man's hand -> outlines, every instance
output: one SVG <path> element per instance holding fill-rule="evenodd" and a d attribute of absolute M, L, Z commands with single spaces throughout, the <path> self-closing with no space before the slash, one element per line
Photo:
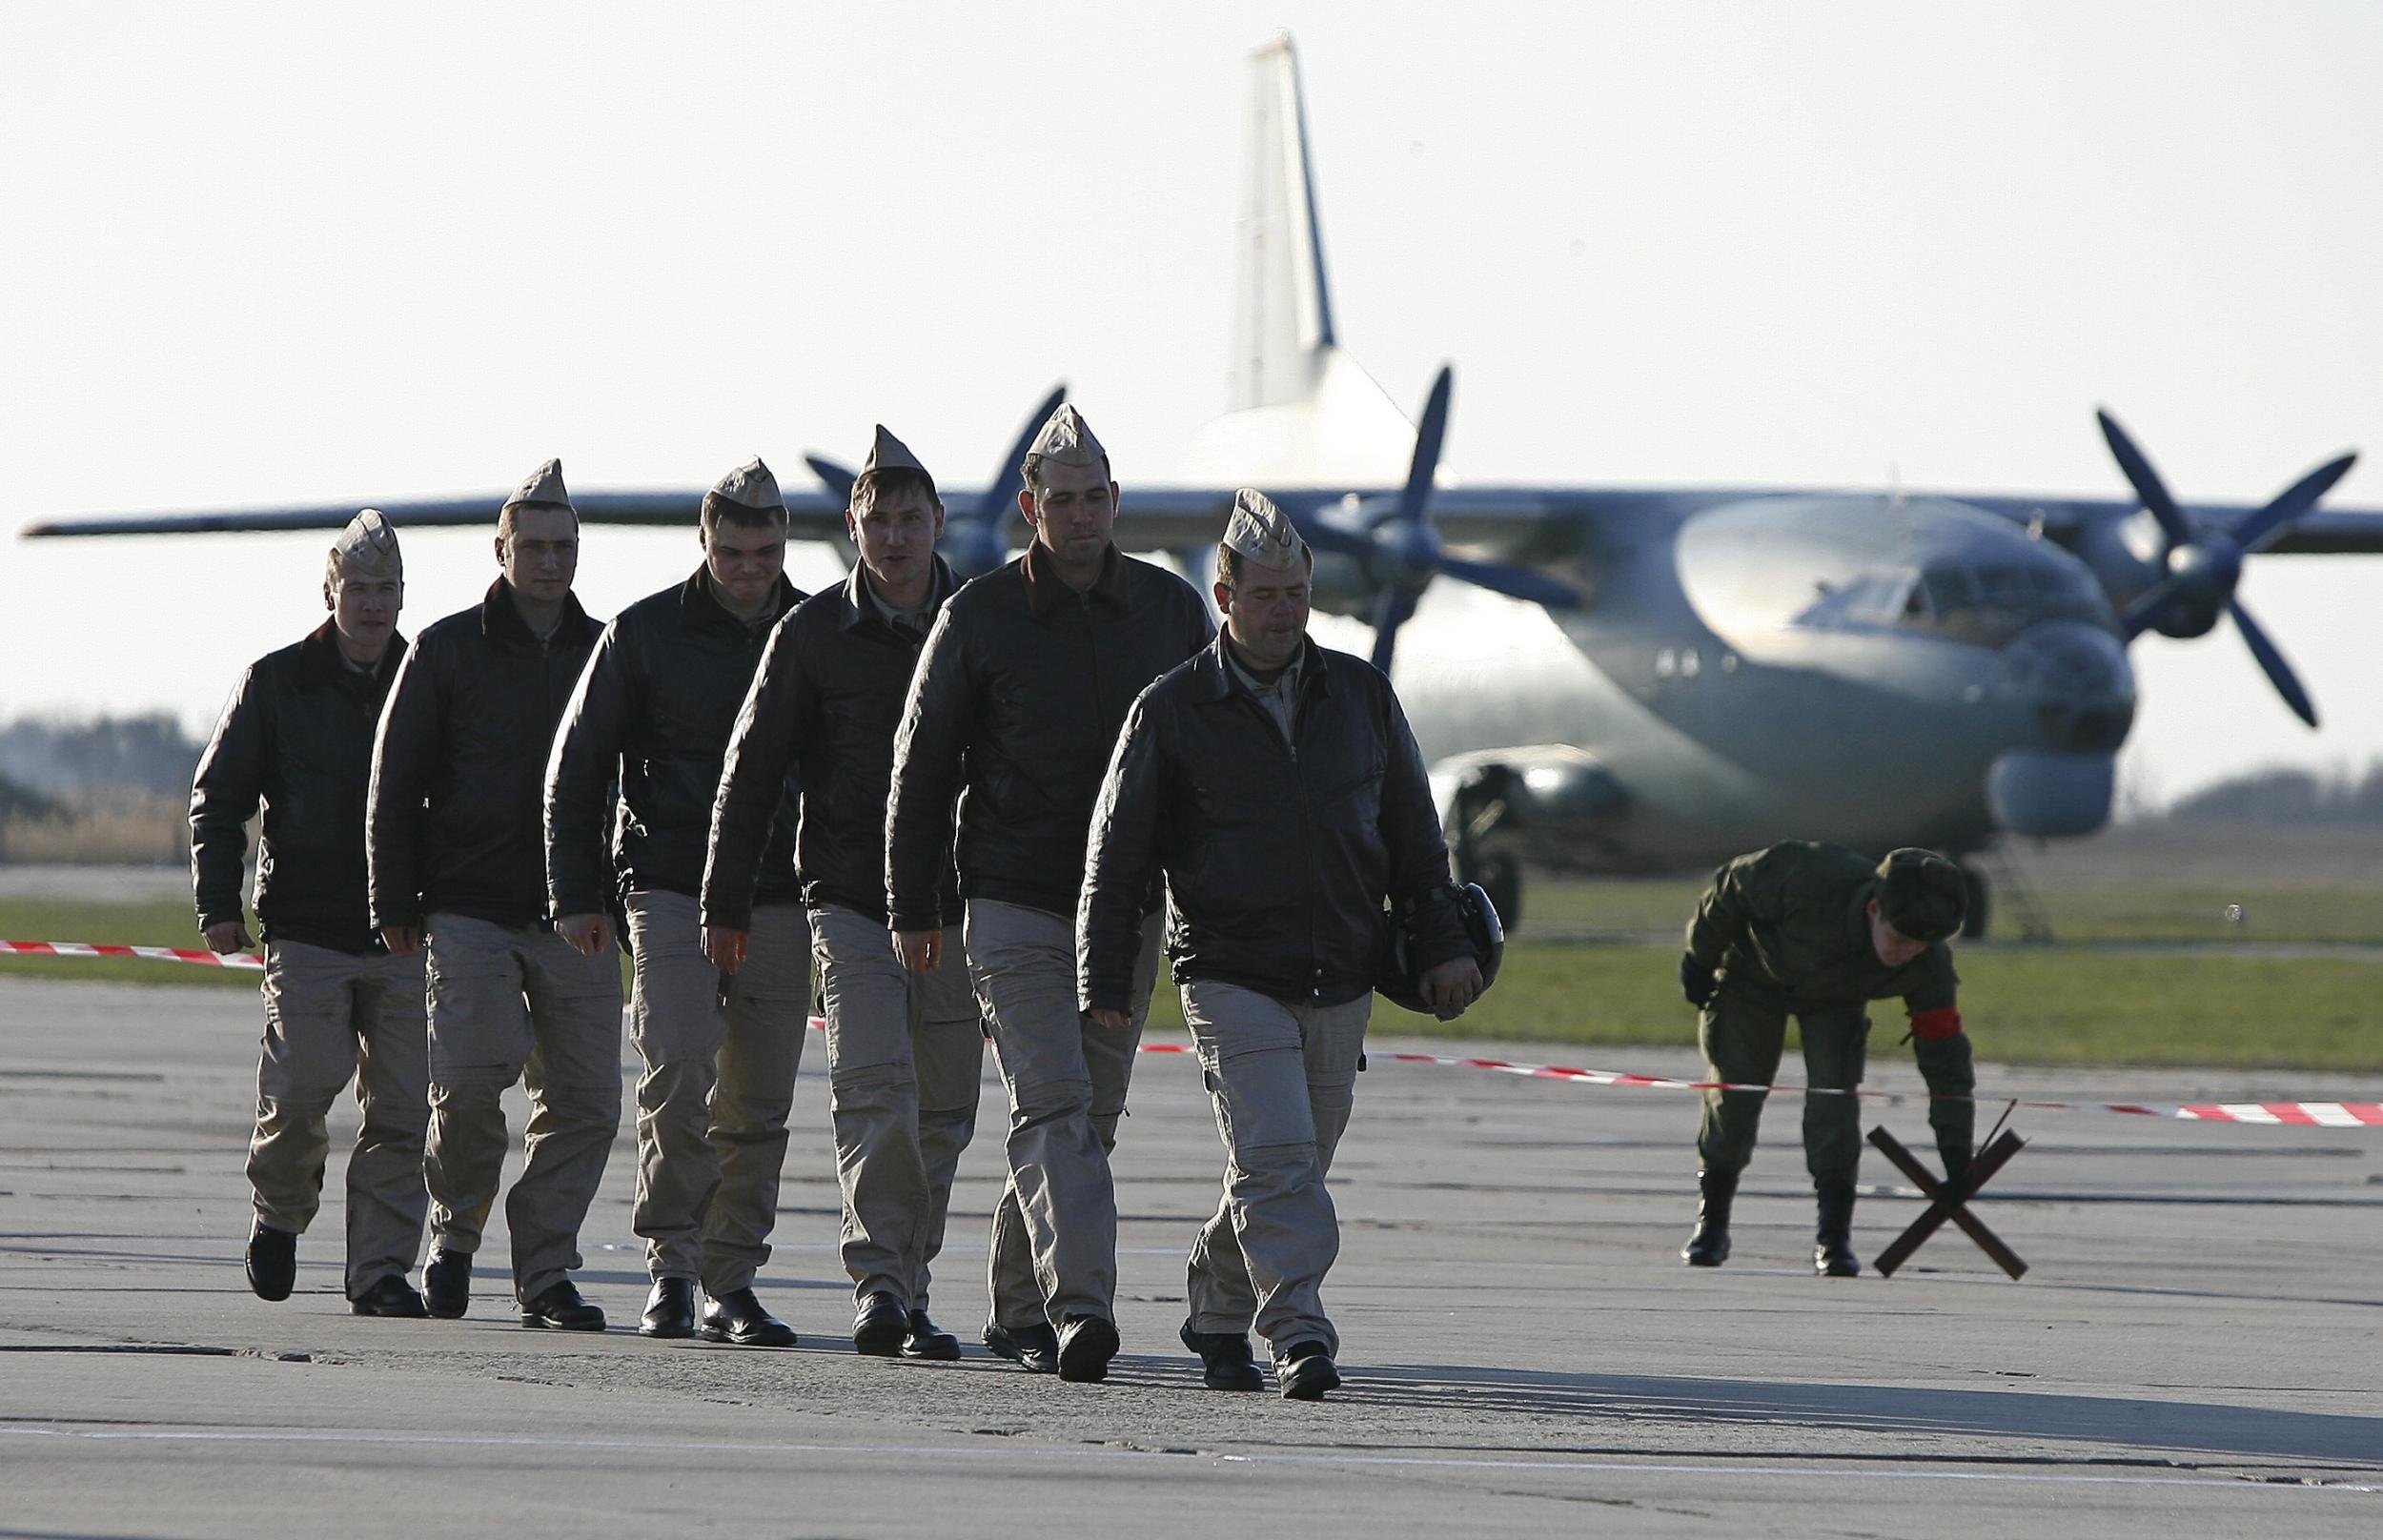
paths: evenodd
<path fill-rule="evenodd" d="M 206 927 L 203 933 L 206 944 L 211 952 L 220 955 L 227 955 L 246 950 L 255 944 L 242 921 L 234 920 L 219 922 Z"/>
<path fill-rule="evenodd" d="M 418 951 L 422 944 L 422 927 L 418 923 L 411 924 L 382 925 L 379 929 L 383 943 L 390 955 L 397 957 L 409 957 Z"/>
<path fill-rule="evenodd" d="M 1480 996 L 1485 986 L 1477 959 L 1469 955 L 1447 961 L 1425 971 L 1417 982 L 1418 994 L 1440 1020 L 1450 1020 L 1459 1015 Z"/>
<path fill-rule="evenodd" d="M 1709 1003 L 1716 990 L 1716 981 L 1713 969 L 1699 962 L 1693 953 L 1683 952 L 1680 966 L 1680 977 L 1683 996 L 1688 1003 L 1701 1010 Z"/>
<path fill-rule="evenodd" d="M 583 957 L 593 957 L 605 948 L 610 941 L 610 921 L 608 916 L 600 913 L 559 916 L 554 922 L 554 929 L 574 950 Z"/>
<path fill-rule="evenodd" d="M 1099 1008 L 1084 1013 L 1105 1030 L 1122 1033 L 1129 1026 L 1129 1014 L 1124 1010 L 1112 1008 Z"/>
<path fill-rule="evenodd" d="M 926 974 L 933 971 L 941 964 L 944 934 L 940 928 L 915 930 L 897 930 L 893 932 L 894 946 L 898 957 L 905 968 L 915 974 Z"/>
<path fill-rule="evenodd" d="M 749 931 L 722 925 L 706 925 L 703 929 L 703 949 L 707 961 L 723 974 L 733 975 L 738 971 L 746 956 L 749 942 Z"/>

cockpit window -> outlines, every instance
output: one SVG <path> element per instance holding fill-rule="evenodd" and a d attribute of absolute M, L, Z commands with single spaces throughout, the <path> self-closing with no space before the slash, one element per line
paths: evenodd
<path fill-rule="evenodd" d="M 1865 574 L 1842 582 L 1821 584 L 1818 597 L 1793 618 L 1796 625 L 1833 630 L 1915 629 L 1996 646 L 2027 625 L 2046 618 L 2075 618 L 2107 626 L 2108 611 L 2090 577 L 2056 562 L 1939 561 L 1920 570 Z"/>
<path fill-rule="evenodd" d="M 2047 618 L 2075 618 L 2106 624 L 2108 610 L 2090 576 L 2055 561 L 2030 562 L 1941 562 L 1928 565 L 1921 575 L 1906 619 L 1910 625 L 1965 639 L 1997 645 L 2027 625 Z"/>
<path fill-rule="evenodd" d="M 1822 584 L 1817 599 L 1795 618 L 1792 623 L 1832 629 L 1882 627 L 1897 624 L 1908 615 L 1917 601 L 1918 573 L 1911 572 L 1866 574 L 1841 584 Z"/>

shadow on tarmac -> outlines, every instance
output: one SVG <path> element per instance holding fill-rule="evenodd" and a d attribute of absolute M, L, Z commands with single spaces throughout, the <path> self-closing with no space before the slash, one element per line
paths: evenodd
<path fill-rule="evenodd" d="M 1573 1415 L 1754 1427 L 1784 1423 L 1859 1432 L 2070 1441 L 2158 1450 L 2330 1461 L 2370 1469 L 2383 1460 L 2383 1417 L 2296 1411 L 2238 1405 L 2039 1393 L 2017 1388 L 1973 1391 L 1883 1386 L 1808 1384 L 1654 1376 L 1577 1374 L 1454 1366 L 1365 1366 L 1351 1369 L 1351 1382 L 1337 1399 L 1413 1408 L 1439 1406 L 1525 1415 Z"/>

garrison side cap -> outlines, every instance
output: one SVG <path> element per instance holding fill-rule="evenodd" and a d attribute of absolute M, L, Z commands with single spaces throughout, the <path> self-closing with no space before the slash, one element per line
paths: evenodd
<path fill-rule="evenodd" d="M 331 548 L 331 555 L 342 574 L 360 578 L 401 579 L 404 573 L 397 531 L 379 510 L 368 508 L 360 511 L 341 531 Z"/>
<path fill-rule="evenodd" d="M 526 478 L 502 505 L 504 509 L 527 506 L 553 506 L 576 513 L 567 494 L 560 458 L 549 458 Z"/>
<path fill-rule="evenodd" d="M 1053 463 L 1077 467 L 1101 466 L 1108 458 L 1107 451 L 1073 404 L 1063 402 L 1046 421 L 1029 450 L 1029 456 Z"/>
<path fill-rule="evenodd" d="M 780 487 L 773 474 L 758 455 L 723 476 L 708 492 L 707 500 L 732 503 L 756 512 L 784 517 L 786 512 Z"/>
<path fill-rule="evenodd" d="M 861 471 L 862 475 L 886 470 L 908 470 L 928 476 L 927 469 L 912 452 L 882 424 L 875 427 L 873 444 Z"/>
<path fill-rule="evenodd" d="M 1294 567 L 1312 558 L 1309 547 L 1286 515 L 1259 490 L 1244 487 L 1236 491 L 1234 508 L 1219 544 L 1262 566 L 1273 568 Z"/>

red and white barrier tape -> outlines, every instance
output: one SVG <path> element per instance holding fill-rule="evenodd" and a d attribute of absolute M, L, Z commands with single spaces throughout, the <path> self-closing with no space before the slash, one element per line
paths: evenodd
<path fill-rule="evenodd" d="M 2027 1109 L 2102 1112 L 2199 1121 L 2336 1127 L 2383 1126 L 2383 1103 L 2301 1102 L 2162 1104 L 2103 1104 L 1980 1096 L 1972 1099 L 1982 1104 L 2013 1104 Z M 1928 1093 L 1813 1087 L 1783 1084 L 1770 1085 L 1692 1081 L 1622 1072 L 1511 1063 L 1502 1061 L 1411 1053 L 1380 1053 L 1368 1058 L 1474 1069 L 1581 1084 L 1693 1090 L 1753 1091 L 1800 1091 L 1806 1095 L 1849 1096 L 1889 1099 L 1926 1098 Z"/>
<path fill-rule="evenodd" d="M 220 954 L 199 949 L 62 942 L 23 942 L 0 941 L 0 955 L 74 958 L 131 958 L 236 969 L 261 970 L 265 964 L 261 956 L 247 953 Z"/>
<path fill-rule="evenodd" d="M 2383 1103 L 2297 1102 L 2214 1104 L 2125 1104 L 2031 1100 L 1984 1096 L 1973 1099 L 1983 1104 L 2009 1104 L 2031 1110 L 2084 1111 L 2234 1124 L 2332 1127 L 2383 1126 Z M 1487 1059 L 1404 1052 L 1374 1052 L 1369 1060 L 1460 1068 L 1587 1084 L 1703 1091 L 1780 1092 L 1887 1099 L 1926 1098 L 1925 1091 L 1891 1091 L 1705 1082 L 1615 1071 L 1524 1064 Z M 0 956 L 83 958 L 131 958 L 236 969 L 261 970 L 263 958 L 250 953 L 221 954 L 196 949 L 95 943 L 0 941 Z M 1142 1044 L 1138 1051 L 1151 1054 L 1190 1054 L 1195 1050 L 1189 1044 Z M 812 1016 L 811 1028 L 825 1031 L 825 1019 Z"/>

